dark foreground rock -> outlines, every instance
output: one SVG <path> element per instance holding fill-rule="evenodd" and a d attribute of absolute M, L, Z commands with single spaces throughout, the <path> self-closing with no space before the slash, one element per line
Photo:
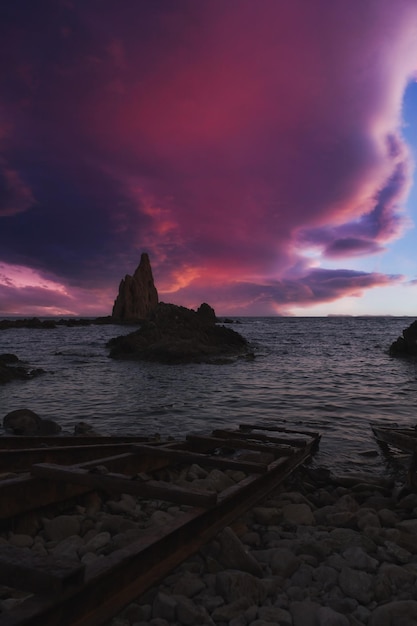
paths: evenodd
<path fill-rule="evenodd" d="M 197 312 L 183 307 L 170 304 L 159 303 L 148 320 L 143 323 L 140 329 L 128 335 L 114 338 L 107 344 L 110 349 L 110 358 L 138 359 L 168 363 L 203 362 L 213 362 L 249 353 L 249 345 L 246 339 L 232 329 L 217 325 L 215 313 L 211 307 L 205 303 L 201 305 Z"/>
<path fill-rule="evenodd" d="M 29 380 L 46 372 L 42 368 L 37 368 L 33 369 L 19 361 L 18 356 L 8 353 L 0 354 L 0 384 L 6 383 L 15 380 Z"/>
<path fill-rule="evenodd" d="M 417 321 L 414 321 L 411 325 L 404 329 L 401 336 L 396 340 L 392 343 L 390 347 L 389 352 L 391 356 L 417 356 Z"/>

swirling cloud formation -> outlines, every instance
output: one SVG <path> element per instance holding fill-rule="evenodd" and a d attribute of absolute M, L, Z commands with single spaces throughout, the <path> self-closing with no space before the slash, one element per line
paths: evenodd
<path fill-rule="evenodd" d="M 414 0 L 294 0 L 285 3 L 274 0 L 125 0 L 122 4 L 113 0 L 24 0 L 0 6 L 0 264 L 0 312 L 26 311 L 109 314 L 120 277 L 135 270 L 143 250 L 149 253 L 161 299 L 193 307 L 206 299 L 220 312 L 268 314 L 290 312 L 292 307 L 324 303 L 402 280 L 399 276 L 350 269 L 350 260 L 381 252 L 410 226 L 404 207 L 412 179 L 412 162 L 401 132 L 401 100 L 417 69 L 417 6 Z M 32 280 L 16 282 L 16 268 L 26 268 Z"/>

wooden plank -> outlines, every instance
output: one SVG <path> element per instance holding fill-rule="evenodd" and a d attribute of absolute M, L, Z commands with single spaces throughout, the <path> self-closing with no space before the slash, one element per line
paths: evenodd
<path fill-rule="evenodd" d="M 413 431 L 409 432 L 405 429 L 398 429 L 392 428 L 371 426 L 372 430 L 378 442 L 380 442 L 391 445 L 403 451 L 410 452 L 417 452 L 417 435 Z"/>
<path fill-rule="evenodd" d="M 130 450 L 132 444 L 130 443 L 106 444 L 99 444 L 78 446 L 42 447 L 23 449 L 12 449 L 0 450 L 0 471 L 23 471 L 29 469 L 32 464 L 41 463 L 50 463 L 69 464 L 80 463 L 119 453 Z"/>
<path fill-rule="evenodd" d="M 90 486 L 64 482 L 59 483 L 55 481 L 47 480 L 29 475 L 0 480 L 0 519 L 8 519 L 25 512 L 34 510 L 79 496 L 93 490 Z M 131 474 L 151 470 L 161 469 L 167 465 L 169 461 L 160 458 L 144 459 L 133 453 L 125 453 L 93 460 L 79 465 L 78 467 L 93 468 L 99 465 L 105 465 L 107 469 L 125 472 Z"/>
<path fill-rule="evenodd" d="M 320 437 L 320 433 L 313 431 L 309 431 L 294 429 L 289 429 L 278 425 L 274 426 L 263 425 L 251 424 L 240 424 L 239 429 L 243 431 L 250 430 L 258 430 L 276 432 L 281 432 L 293 434 L 299 434 L 304 436 L 313 437 Z"/>
<path fill-rule="evenodd" d="M 217 494 L 187 489 L 161 481 L 151 480 L 143 480 L 141 475 L 137 479 L 128 478 L 123 474 L 116 473 L 96 474 L 86 469 L 75 466 L 63 466 L 51 464 L 38 464 L 33 466 L 31 471 L 34 476 L 54 481 L 65 481 L 112 493 L 127 493 L 137 495 L 142 497 L 159 499 L 180 504 L 205 507 L 215 505 L 217 498 Z"/>
<path fill-rule="evenodd" d="M 240 461 L 237 459 L 230 459 L 219 456 L 198 453 L 180 449 L 168 449 L 162 446 L 156 449 L 142 444 L 133 444 L 131 450 L 139 454 L 150 454 L 168 459 L 172 462 L 190 464 L 195 463 L 204 466 L 210 466 L 218 468 L 238 470 L 253 473 L 265 473 L 268 469 L 268 465 L 264 463 L 249 461 Z"/>
<path fill-rule="evenodd" d="M 225 447 L 229 447 L 238 450 L 249 450 L 270 453 L 277 457 L 283 455 L 287 456 L 295 452 L 294 448 L 288 445 L 280 444 L 257 443 L 252 441 L 247 441 L 243 439 L 233 438 L 218 438 L 201 435 L 189 434 L 186 438 L 190 445 L 198 447 L 204 450 Z"/>
<path fill-rule="evenodd" d="M 59 483 L 22 475 L 16 478 L 9 479 L 0 481 L 0 520 L 6 520 L 20 514 L 46 506 L 52 503 L 56 504 L 84 494 L 92 489 L 85 486 L 66 483 Z"/>
<path fill-rule="evenodd" d="M 214 436 L 227 439 L 232 435 L 236 438 L 240 439 L 251 440 L 257 440 L 271 442 L 271 443 L 286 444 L 292 446 L 301 448 L 307 445 L 306 439 L 269 436 L 261 433 L 243 432 L 227 430 L 216 430 L 212 432 Z"/>
<path fill-rule="evenodd" d="M 0 436 L 0 449 L 16 449 L 40 447 L 50 446 L 54 447 L 94 445 L 128 443 L 154 442 L 156 446 L 160 443 L 158 440 L 143 436 L 106 436 L 90 435 L 68 436 L 64 435 L 58 436 Z"/>
<path fill-rule="evenodd" d="M 38 598 L 30 599 L 18 606 L 6 616 L 3 626 L 97 626 L 106 623 L 125 606 L 156 583 L 213 537 L 223 528 L 265 496 L 281 482 L 301 463 L 309 457 L 314 441 L 286 460 L 279 459 L 271 465 L 268 474 L 252 476 L 220 494 L 217 505 L 204 510 L 196 508 L 174 521 L 169 534 L 149 536 L 102 559 L 96 561 L 87 568 L 84 585 L 53 601 L 47 602 Z"/>
<path fill-rule="evenodd" d="M 48 594 L 62 593 L 67 586 L 78 585 L 83 582 L 84 578 L 85 565 L 78 562 L 68 563 L 67 559 L 57 559 L 50 556 L 45 557 L 27 550 L 9 545 L 2 545 L 0 552 L 0 584 L 35 593 Z"/>

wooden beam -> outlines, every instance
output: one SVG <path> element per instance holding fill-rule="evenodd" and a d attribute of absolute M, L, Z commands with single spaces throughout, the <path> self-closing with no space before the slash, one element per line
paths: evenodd
<path fill-rule="evenodd" d="M 41 463 L 48 463 L 69 464 L 80 463 L 124 452 L 129 451 L 132 443 L 82 445 L 78 446 L 40 447 L 24 449 L 8 449 L 4 450 L 0 449 L 0 471 L 21 471 L 28 470 L 32 464 Z"/>
<path fill-rule="evenodd" d="M 20 514 L 41 508 L 52 503 L 56 504 L 84 494 L 92 490 L 86 486 L 67 483 L 58 483 L 28 476 L 18 476 L 20 477 L 0 481 L 0 519 L 5 520 Z"/>
<path fill-rule="evenodd" d="M 168 459 L 173 463 L 182 463 L 190 464 L 195 463 L 204 466 L 210 466 L 225 469 L 230 469 L 253 473 L 265 473 L 268 469 L 268 464 L 250 461 L 240 461 L 237 459 L 230 459 L 219 456 L 204 454 L 178 449 L 168 449 L 161 446 L 156 449 L 142 444 L 134 444 L 131 449 L 138 454 L 150 454 Z"/>
<path fill-rule="evenodd" d="M 0 584 L 26 591 L 50 595 L 63 592 L 68 586 L 82 584 L 84 577 L 85 565 L 80 563 L 70 563 L 66 560 L 54 558 L 50 556 L 45 557 L 27 550 L 9 545 L 2 545 L 0 552 Z"/>
<path fill-rule="evenodd" d="M 242 431 L 252 430 L 259 430 L 275 432 L 281 432 L 293 434 L 299 434 L 304 436 L 313 437 L 318 437 L 321 435 L 317 432 L 294 429 L 289 429 L 285 427 L 268 425 L 248 424 L 240 424 L 238 428 Z"/>
<path fill-rule="evenodd" d="M 0 449 L 16 449 L 42 447 L 49 446 L 53 447 L 74 446 L 115 444 L 126 443 L 124 444 L 146 442 L 150 444 L 155 442 L 155 446 L 161 444 L 158 440 L 143 436 L 106 436 L 90 435 L 68 436 L 64 435 L 60 436 L 22 436 L 10 436 L 0 437 Z"/>
<path fill-rule="evenodd" d="M 32 511 L 53 504 L 59 503 L 92 491 L 92 487 L 68 482 L 57 483 L 56 481 L 47 480 L 29 475 L 23 475 L 0 481 L 0 520 L 8 519 L 25 512 Z M 103 464 L 109 470 L 114 470 L 128 473 L 129 475 L 150 470 L 160 469 L 167 466 L 168 460 L 159 458 L 143 459 L 131 452 L 93 460 L 77 466 L 89 469 Z"/>
<path fill-rule="evenodd" d="M 91 488 L 113 493 L 127 493 L 137 495 L 142 497 L 159 499 L 180 504 L 205 507 L 214 505 L 218 497 L 216 493 L 201 492 L 191 489 L 187 489 L 161 481 L 130 478 L 123 474 L 115 473 L 98 474 L 76 466 L 63 466 L 51 464 L 37 464 L 32 467 L 32 474 L 37 477 L 54 481 L 73 483 Z"/>
<path fill-rule="evenodd" d="M 204 510 L 196 508 L 173 521 L 169 534 L 147 536 L 131 545 L 96 561 L 86 568 L 85 584 L 55 599 L 47 601 L 40 598 L 29 599 L 5 616 L 2 626 L 97 626 L 107 622 L 125 606 L 151 587 L 218 533 L 223 528 L 264 497 L 281 482 L 301 463 L 310 455 L 312 444 L 309 444 L 287 460 L 280 459 L 271 464 L 269 473 L 250 477 L 220 494 L 217 505 Z"/>
<path fill-rule="evenodd" d="M 283 455 L 289 456 L 295 452 L 294 448 L 289 445 L 278 444 L 258 443 L 236 438 L 221 438 L 190 434 L 186 438 L 191 447 L 196 447 L 205 450 L 224 447 L 229 447 L 238 450 L 250 450 L 268 453 L 272 454 L 276 457 Z"/>
<path fill-rule="evenodd" d="M 293 438 L 269 436 L 261 433 L 243 432 L 227 430 L 215 430 L 212 434 L 216 437 L 224 438 L 228 439 L 231 435 L 234 437 L 239 439 L 267 441 L 272 443 L 285 444 L 292 446 L 301 448 L 306 446 L 308 442 L 304 439 L 298 438 Z"/>

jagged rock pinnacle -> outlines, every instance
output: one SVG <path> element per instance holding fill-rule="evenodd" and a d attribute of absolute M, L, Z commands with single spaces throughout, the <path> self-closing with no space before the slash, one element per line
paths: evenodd
<path fill-rule="evenodd" d="M 126 321 L 143 320 L 147 319 L 158 303 L 158 293 L 154 283 L 149 257 L 147 253 L 142 253 L 140 263 L 133 275 L 134 276 L 126 275 L 119 285 L 119 292 L 114 304 L 112 314 L 112 318 L 121 321 Z"/>

